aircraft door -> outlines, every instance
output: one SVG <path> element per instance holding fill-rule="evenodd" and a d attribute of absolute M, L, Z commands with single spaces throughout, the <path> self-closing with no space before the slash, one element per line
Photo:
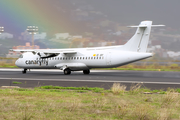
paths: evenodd
<path fill-rule="evenodd" d="M 108 52 L 106 56 L 106 63 L 107 65 L 111 65 L 111 52 Z"/>

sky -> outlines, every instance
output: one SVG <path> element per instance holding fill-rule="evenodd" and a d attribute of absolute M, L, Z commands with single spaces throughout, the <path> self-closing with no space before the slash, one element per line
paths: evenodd
<path fill-rule="evenodd" d="M 68 10 L 73 9 L 73 1 L 78 1 L 78 0 L 0 0 L 0 26 L 5 26 L 5 31 L 14 34 L 19 34 L 25 30 L 28 25 L 35 25 L 39 26 L 40 30 L 42 29 L 46 32 L 51 32 L 55 33 L 60 32 L 70 32 L 77 31 L 84 28 L 79 24 L 74 24 L 69 16 L 70 12 Z M 180 14 L 179 16 L 180 9 L 179 4 L 180 6 L 180 0 L 80 0 L 80 1 L 84 1 L 88 4 L 92 6 L 98 11 L 100 11 L 107 15 L 108 19 L 119 23 L 128 24 L 138 24 L 144 20 L 150 20 L 154 21 L 154 24 L 165 24 L 166 26 L 178 29 L 180 28 Z"/>
<path fill-rule="evenodd" d="M 5 26 L 6 29 L 10 31 L 19 31 L 19 32 L 26 29 L 26 26 L 30 25 L 34 25 L 38 26 L 44 30 L 49 31 L 47 30 L 51 30 L 56 31 L 56 30 L 63 31 L 63 28 L 65 32 L 67 27 L 66 25 L 68 25 L 63 22 L 68 21 L 67 18 L 67 17 L 62 15 L 61 12 L 58 12 L 53 5 L 56 4 L 56 0 L 12 0 L 0 0 L 0 26 Z"/>
<path fill-rule="evenodd" d="M 180 8 L 180 0 L 86 0 L 89 1 L 88 3 L 92 4 L 98 9 L 102 11 L 108 15 L 108 17 L 115 21 L 121 22 L 124 23 L 136 23 L 143 20 L 150 20 L 154 21 L 155 24 L 166 24 L 166 25 L 171 27 L 178 28 L 180 27 L 180 22 L 179 24 L 180 18 L 180 14 L 179 16 Z"/>

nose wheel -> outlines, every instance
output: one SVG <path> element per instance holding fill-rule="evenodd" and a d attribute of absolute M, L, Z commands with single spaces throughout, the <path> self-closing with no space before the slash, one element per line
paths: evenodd
<path fill-rule="evenodd" d="M 26 74 L 27 69 L 25 69 L 21 72 L 24 74 Z"/>
<path fill-rule="evenodd" d="M 71 70 L 67 68 L 67 69 L 64 70 L 64 75 L 70 75 L 71 74 Z"/>

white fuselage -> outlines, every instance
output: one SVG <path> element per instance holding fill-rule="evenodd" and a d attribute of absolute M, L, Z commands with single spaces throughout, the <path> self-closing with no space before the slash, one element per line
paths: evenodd
<path fill-rule="evenodd" d="M 150 53 L 144 53 L 125 51 L 121 51 L 114 49 L 103 49 L 83 48 L 72 49 L 77 51 L 77 53 L 75 54 L 65 54 L 61 53 L 58 55 L 54 57 L 46 58 L 40 58 L 40 56 L 31 52 L 28 52 L 24 53 L 22 58 L 20 58 L 16 61 L 16 65 L 21 68 L 30 69 L 59 69 L 63 70 L 64 66 L 65 68 L 69 68 L 73 71 L 80 70 L 84 70 L 94 68 L 105 68 L 116 67 L 127 64 L 133 62 L 150 57 L 153 55 Z"/>

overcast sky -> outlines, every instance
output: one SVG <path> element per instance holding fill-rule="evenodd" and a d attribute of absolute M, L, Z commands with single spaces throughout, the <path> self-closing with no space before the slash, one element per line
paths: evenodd
<path fill-rule="evenodd" d="M 85 0 L 90 4 L 92 4 L 95 8 L 100 10 L 107 14 L 112 20 L 120 22 L 129 23 L 135 23 L 139 22 L 143 20 L 153 20 L 154 22 L 154 24 L 166 24 L 166 25 L 171 27 L 180 28 L 180 0 Z"/>
<path fill-rule="evenodd" d="M 105 14 L 109 20 L 124 24 L 125 25 L 138 24 L 144 20 L 152 20 L 154 24 L 164 24 L 169 27 L 180 29 L 180 0 L 0 0 L 0 26 L 5 26 L 7 31 L 13 33 L 19 33 L 25 30 L 27 25 L 33 25 L 33 23 L 37 23 L 38 26 L 42 26 L 41 28 L 51 29 L 55 32 L 69 32 L 74 29 L 76 30 L 82 27 L 82 25 L 72 23 L 70 16 L 71 12 L 67 13 L 63 13 L 62 10 L 65 9 L 70 11 L 75 9 L 73 5 L 73 1 L 85 1 L 85 4 L 89 4 L 93 7 L 95 11 L 99 11 Z M 59 9 L 56 8 L 59 7 Z"/>

